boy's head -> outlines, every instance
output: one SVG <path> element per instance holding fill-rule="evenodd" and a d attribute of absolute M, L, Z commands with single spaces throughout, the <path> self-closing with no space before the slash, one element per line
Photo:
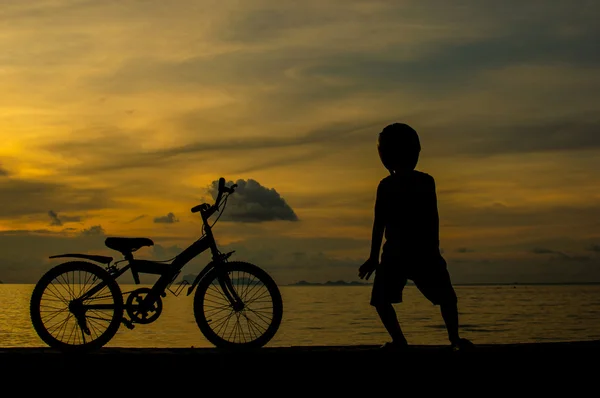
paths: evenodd
<path fill-rule="evenodd" d="M 380 132 L 377 145 L 380 158 L 384 166 L 391 172 L 398 172 L 414 170 L 417 164 L 421 148 L 419 138 L 417 132 L 412 128 L 406 124 L 400 123 L 394 123 L 387 126 Z"/>

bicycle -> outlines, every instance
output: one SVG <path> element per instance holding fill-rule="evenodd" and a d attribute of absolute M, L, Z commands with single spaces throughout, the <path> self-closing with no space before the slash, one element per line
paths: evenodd
<path fill-rule="evenodd" d="M 195 290 L 193 309 L 195 320 L 201 332 L 216 348 L 260 348 L 269 342 L 276 333 L 282 320 L 283 302 L 277 284 L 267 272 L 255 265 L 247 262 L 227 260 L 234 252 L 220 253 L 211 230 L 225 210 L 228 196 L 234 193 L 236 184 L 226 188 L 224 178 L 220 178 L 217 196 L 213 205 L 204 203 L 192 208 L 192 213 L 201 213 L 203 235 L 171 260 L 159 261 L 134 259 L 133 253 L 141 248 L 155 244 L 148 238 L 106 237 L 105 246 L 121 253 L 125 258 L 112 264 L 113 258 L 108 256 L 81 254 L 65 254 L 50 256 L 50 258 L 79 258 L 53 267 L 42 276 L 34 288 L 30 302 L 30 315 L 33 326 L 39 337 L 51 347 L 67 352 L 84 352 L 101 348 L 113 338 L 122 324 L 132 330 L 136 324 L 148 324 L 158 320 L 163 308 L 162 298 L 166 297 L 167 289 L 177 296 L 188 284 L 187 297 Z M 185 265 L 196 256 L 209 249 L 213 257 L 190 285 L 184 278 L 174 293 L 170 288 Z M 130 269 L 136 285 L 140 284 L 139 274 L 161 275 L 151 288 L 141 287 L 129 292 L 122 292 L 117 279 Z M 216 212 L 221 213 L 211 226 L 208 219 Z M 128 263 L 119 269 L 121 262 Z"/>

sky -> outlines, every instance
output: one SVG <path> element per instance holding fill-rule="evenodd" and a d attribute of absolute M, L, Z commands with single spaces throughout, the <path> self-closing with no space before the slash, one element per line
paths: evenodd
<path fill-rule="evenodd" d="M 214 230 L 221 251 L 236 250 L 232 259 L 253 262 L 269 271 L 281 285 L 298 281 L 358 280 L 357 270 L 369 254 L 375 190 L 387 173 L 377 157 L 376 136 L 390 122 L 411 124 L 421 137 L 422 151 L 418 169 L 435 177 L 440 217 L 440 244 L 454 283 L 511 282 L 600 282 L 600 99 L 598 1 L 389 0 L 267 1 L 50 0 L 42 1 L 3 0 L 0 9 L 0 279 L 6 283 L 34 283 L 56 262 L 47 256 L 64 253 L 121 255 L 104 246 L 105 236 L 150 237 L 156 244 L 135 253 L 141 258 L 170 259 L 201 235 L 201 219 L 189 209 L 212 198 L 213 183 L 221 177 L 239 186 Z M 181 274 L 196 274 L 211 259 L 207 252 L 194 259 Z"/>

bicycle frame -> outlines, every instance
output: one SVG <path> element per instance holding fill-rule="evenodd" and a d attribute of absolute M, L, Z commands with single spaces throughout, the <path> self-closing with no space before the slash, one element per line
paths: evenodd
<path fill-rule="evenodd" d="M 189 288 L 187 293 L 188 297 L 204 276 L 224 262 L 233 252 L 223 254 L 218 249 L 208 219 L 219 208 L 222 195 L 224 180 L 221 178 L 218 196 L 213 206 L 201 205 L 193 208 L 192 212 L 199 211 L 202 218 L 205 234 L 176 256 L 171 263 L 166 263 L 147 260 L 134 259 L 132 252 L 125 253 L 125 260 L 128 264 L 112 273 L 113 279 L 117 279 L 130 269 L 135 283 L 140 284 L 139 273 L 160 275 L 159 279 L 155 282 L 150 291 L 139 306 L 142 311 L 151 307 L 160 296 L 164 297 L 166 289 L 171 285 L 184 266 L 194 258 L 205 251 L 211 249 L 212 259 L 197 276 Z M 233 287 L 230 278 L 225 274 L 219 276 L 219 282 L 224 293 L 232 305 L 237 305 L 241 300 Z M 79 299 L 83 302 L 87 298 L 102 290 L 106 285 L 101 283 L 90 290 Z M 86 304 L 83 308 L 92 309 L 113 309 L 110 304 Z M 234 187 L 229 188 L 231 193 Z"/>

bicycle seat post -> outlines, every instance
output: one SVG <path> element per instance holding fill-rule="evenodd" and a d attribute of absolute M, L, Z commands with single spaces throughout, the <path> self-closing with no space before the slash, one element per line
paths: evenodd
<path fill-rule="evenodd" d="M 140 282 L 139 274 L 133 263 L 134 263 L 134 258 L 132 252 L 123 252 L 123 253 L 125 260 L 127 260 L 131 267 L 131 270 L 134 281 L 136 285 L 141 283 Z"/>

